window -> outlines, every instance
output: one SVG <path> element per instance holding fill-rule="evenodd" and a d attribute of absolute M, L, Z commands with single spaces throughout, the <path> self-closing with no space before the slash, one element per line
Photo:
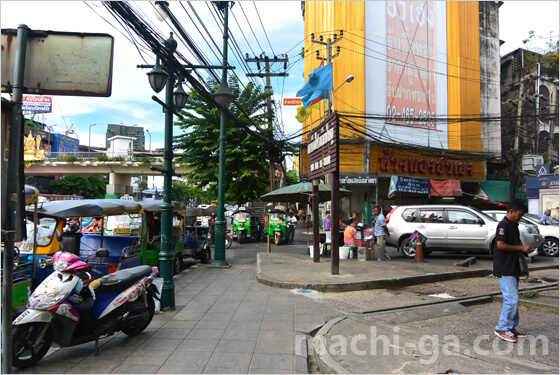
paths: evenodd
<path fill-rule="evenodd" d="M 414 222 L 416 221 L 417 213 L 417 209 L 413 208 L 409 208 L 404 211 L 402 215 L 403 219 L 407 222 Z"/>
<path fill-rule="evenodd" d="M 458 224 L 477 224 L 478 220 L 477 216 L 471 213 L 465 211 L 453 210 L 448 210 L 447 213 L 448 213 L 449 223 Z"/>
<path fill-rule="evenodd" d="M 421 210 L 420 213 L 420 220 L 421 222 L 430 223 L 434 222 L 435 223 L 443 223 L 443 210 L 439 210 L 435 209 L 437 210 Z"/>

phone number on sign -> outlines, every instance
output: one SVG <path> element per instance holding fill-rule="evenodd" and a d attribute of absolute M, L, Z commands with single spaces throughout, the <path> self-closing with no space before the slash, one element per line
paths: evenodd
<path fill-rule="evenodd" d="M 432 129 L 436 129 L 435 116 L 435 112 L 423 110 L 416 112 L 414 108 L 409 108 L 403 107 L 401 112 L 398 112 L 397 107 L 389 105 L 387 108 L 387 112 L 388 122 L 396 122 L 401 123 L 407 125 L 415 126 L 424 127 Z"/>

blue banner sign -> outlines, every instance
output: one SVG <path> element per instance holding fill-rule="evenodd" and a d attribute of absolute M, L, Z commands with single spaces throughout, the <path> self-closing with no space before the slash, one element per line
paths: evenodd
<path fill-rule="evenodd" d="M 51 153 L 55 156 L 78 156 L 79 144 L 79 140 L 75 138 L 69 137 L 59 133 L 55 133 L 53 136 L 53 140 L 52 144 Z"/>
<path fill-rule="evenodd" d="M 388 197 L 391 198 L 395 192 L 405 192 L 421 194 L 430 194 L 430 181 L 398 176 L 392 176 L 391 178 Z"/>
<path fill-rule="evenodd" d="M 550 175 L 551 173 L 550 168 L 550 164 L 537 164 L 536 166 L 537 176 L 541 177 L 539 176 Z"/>
<path fill-rule="evenodd" d="M 550 176 L 530 177 L 526 177 L 526 190 L 549 189 L 559 189 L 559 176 Z"/>

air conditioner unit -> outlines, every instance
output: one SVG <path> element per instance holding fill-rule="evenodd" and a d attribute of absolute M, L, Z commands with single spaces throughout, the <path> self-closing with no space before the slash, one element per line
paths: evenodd
<path fill-rule="evenodd" d="M 544 159 L 542 154 L 528 154 L 522 156 L 522 169 L 523 171 L 532 172 L 536 172 L 536 166 L 539 164 L 544 164 Z"/>

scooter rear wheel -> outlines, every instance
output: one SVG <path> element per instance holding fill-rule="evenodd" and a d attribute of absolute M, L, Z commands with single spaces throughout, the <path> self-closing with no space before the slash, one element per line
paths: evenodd
<path fill-rule="evenodd" d="M 32 366 L 41 360 L 48 351 L 53 341 L 53 332 L 51 327 L 47 327 L 46 331 L 42 338 L 39 341 L 39 336 L 47 323 L 40 323 L 36 322 L 27 324 L 15 326 L 12 332 L 12 365 L 19 368 L 26 368 Z"/>
<path fill-rule="evenodd" d="M 155 310 L 155 303 L 152 296 L 148 295 L 147 298 L 147 305 L 146 307 L 148 315 L 143 322 L 136 322 L 127 326 L 123 327 L 122 332 L 129 336 L 139 335 L 151 322 L 153 318 Z M 140 302 L 139 300 L 132 302 L 133 303 Z"/>

